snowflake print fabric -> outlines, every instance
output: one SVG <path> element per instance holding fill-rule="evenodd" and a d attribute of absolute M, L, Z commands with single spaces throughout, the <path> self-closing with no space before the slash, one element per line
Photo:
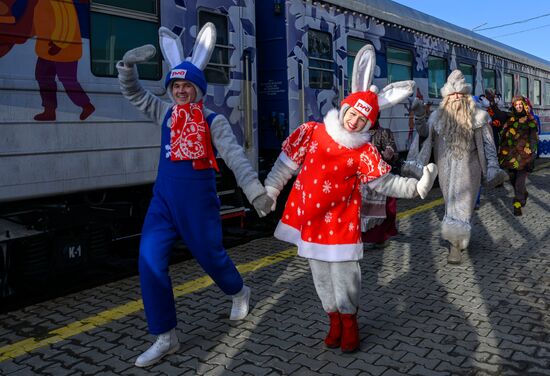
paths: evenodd
<path fill-rule="evenodd" d="M 276 237 L 298 245 L 298 254 L 304 257 L 327 261 L 338 261 L 357 260 L 362 257 L 362 245 L 360 235 L 360 212 L 361 200 L 360 185 L 373 180 L 391 171 L 390 166 L 382 160 L 376 149 L 369 143 L 354 149 L 338 144 L 327 132 L 324 124 L 311 122 L 303 125 L 290 135 L 283 144 L 282 160 L 286 163 L 295 165 L 294 170 L 301 168 L 287 201 L 283 215 L 275 233 Z"/>

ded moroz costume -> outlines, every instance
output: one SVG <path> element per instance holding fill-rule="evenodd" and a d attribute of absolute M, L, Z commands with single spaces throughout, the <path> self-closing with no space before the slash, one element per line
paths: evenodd
<path fill-rule="evenodd" d="M 461 252 L 469 246 L 471 228 L 471 219 L 483 175 L 485 184 L 490 188 L 501 184 L 508 176 L 499 167 L 488 113 L 476 105 L 471 94 L 471 85 L 466 82 L 464 76 L 459 70 L 455 70 L 449 76 L 441 91 L 443 99 L 438 109 L 432 112 L 426 125 L 424 116 L 415 116 L 415 126 L 420 136 L 427 137 L 428 144 L 422 147 L 434 148 L 434 156 L 439 172 L 439 181 L 445 204 L 445 215 L 442 221 L 441 230 L 442 237 L 451 244 L 447 262 L 458 265 L 462 260 Z M 423 112 L 423 105 L 416 99 L 412 106 L 416 111 Z"/>

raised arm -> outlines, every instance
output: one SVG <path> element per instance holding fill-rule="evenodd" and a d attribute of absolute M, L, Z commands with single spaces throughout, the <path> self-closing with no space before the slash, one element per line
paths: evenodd
<path fill-rule="evenodd" d="M 146 61 L 153 57 L 156 52 L 155 47 L 151 45 L 145 45 L 126 52 L 122 60 L 117 63 L 116 67 L 119 73 L 118 77 L 122 93 L 130 102 L 157 124 L 161 124 L 167 111 L 171 108 L 170 104 L 163 101 L 155 95 L 144 89 L 139 82 L 137 68 L 134 64 Z"/>

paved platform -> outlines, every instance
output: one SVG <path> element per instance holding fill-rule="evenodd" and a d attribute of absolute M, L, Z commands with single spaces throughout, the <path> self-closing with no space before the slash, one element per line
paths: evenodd
<path fill-rule="evenodd" d="M 439 191 L 434 189 L 426 200 L 399 201 L 400 233 L 384 250 L 367 250 L 361 263 L 363 283 L 359 321 L 362 343 L 358 353 L 346 354 L 322 346 L 328 322 L 316 295 L 306 260 L 296 257 L 294 248 L 273 238 L 265 238 L 231 249 L 230 253 L 252 291 L 251 312 L 245 320 L 236 323 L 228 320 L 230 302 L 191 259 L 170 268 L 177 296 L 178 332 L 182 348 L 157 365 L 144 369 L 133 367 L 134 359 L 150 345 L 153 338 L 147 332 L 140 298 L 138 277 L 134 277 L 0 315 L 0 375 L 384 375 L 550 375 L 550 163 L 542 163 L 528 181 L 529 199 L 522 217 L 514 217 L 511 212 L 511 188 L 509 184 L 483 194 L 481 208 L 474 215 L 472 241 L 461 266 L 446 265 L 445 242 L 440 240 L 439 223 L 444 211 Z"/>

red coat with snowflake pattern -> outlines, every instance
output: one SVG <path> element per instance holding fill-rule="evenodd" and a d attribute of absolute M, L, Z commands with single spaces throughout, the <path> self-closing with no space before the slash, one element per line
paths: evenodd
<path fill-rule="evenodd" d="M 275 233 L 278 238 L 298 245 L 298 254 L 304 257 L 327 261 L 344 261 L 361 259 L 363 251 L 360 228 L 360 211 L 361 201 L 360 184 L 369 182 L 389 172 L 391 168 L 381 157 L 378 151 L 372 144 L 368 143 L 354 149 L 339 144 L 327 133 L 324 123 L 309 122 L 302 125 L 287 138 L 283 144 L 281 158 L 292 169 L 302 168 L 295 181 L 287 201 L 283 215 Z"/>

